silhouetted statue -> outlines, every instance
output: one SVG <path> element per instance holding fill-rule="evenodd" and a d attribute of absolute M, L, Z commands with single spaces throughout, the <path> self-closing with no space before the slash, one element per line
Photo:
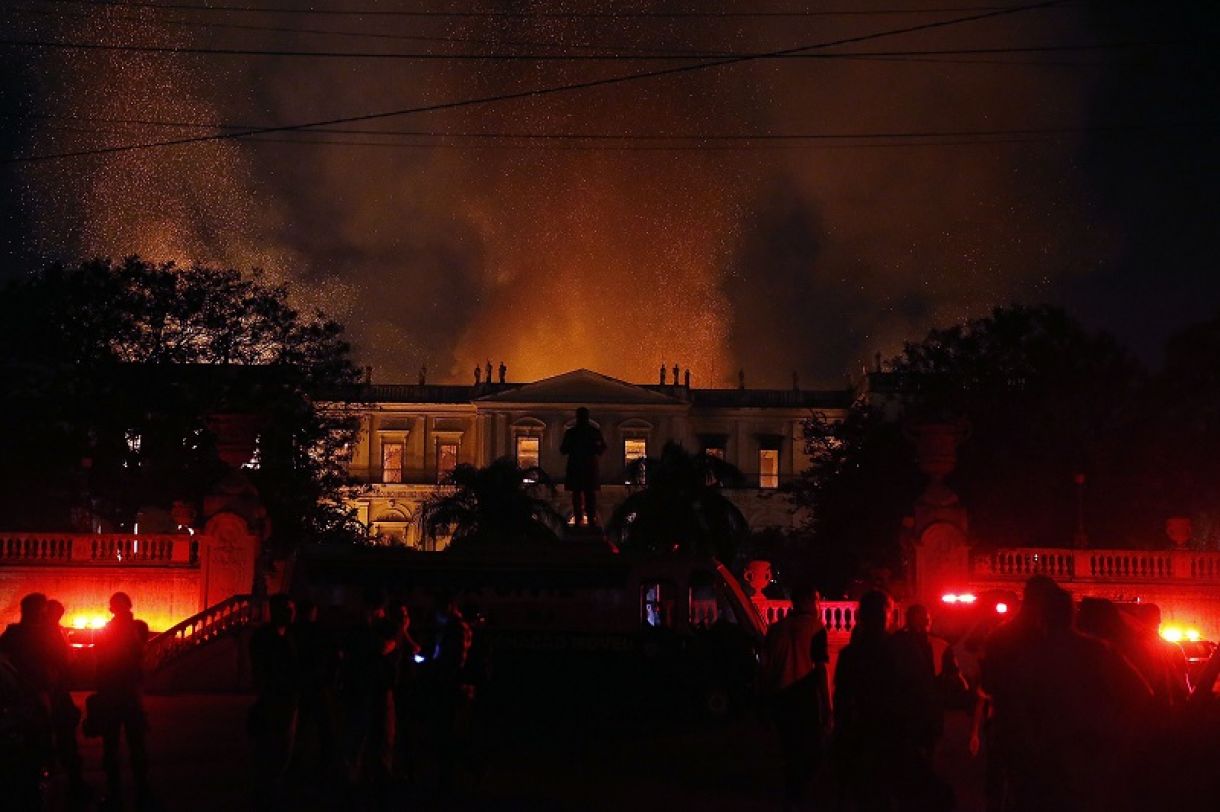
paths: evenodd
<path fill-rule="evenodd" d="M 659 381 L 660 385 L 664 386 L 667 381 L 667 369 L 663 361 L 659 371 Z"/>
<path fill-rule="evenodd" d="M 766 695 L 769 714 L 778 732 L 784 762 L 786 802 L 795 805 L 803 803 L 809 783 L 821 760 L 821 745 L 830 721 L 830 701 L 827 674 L 829 655 L 827 631 L 822 623 L 816 595 L 811 586 L 803 585 L 792 590 L 792 611 L 768 629 L 761 672 L 762 687 Z"/>
<path fill-rule="evenodd" d="M 684 373 L 684 385 L 686 389 L 689 389 L 691 385 L 691 372 L 689 368 L 687 368 Z"/>
<path fill-rule="evenodd" d="M 277 809 L 283 805 L 283 784 L 292 754 L 297 720 L 301 670 L 296 638 L 291 632 L 295 609 L 292 601 L 285 594 L 270 597 L 268 622 L 258 628 L 251 637 L 249 649 L 252 674 L 257 697 L 248 714 L 248 731 L 252 738 L 255 773 L 255 806 L 260 809 Z"/>
<path fill-rule="evenodd" d="M 492 382 L 492 364 L 489 358 L 486 362 L 486 382 L 491 385 Z"/>
<path fill-rule="evenodd" d="M 480 367 L 476 365 L 474 369 L 474 382 L 477 387 L 481 383 L 482 375 L 482 371 Z"/>
<path fill-rule="evenodd" d="M 586 524 L 593 525 L 597 523 L 596 495 L 600 485 L 598 459 L 606 449 L 606 443 L 599 429 L 591 424 L 587 407 L 581 407 L 576 410 L 576 423 L 566 431 L 559 450 L 568 457 L 565 475 L 565 488 L 572 494 L 574 520 L 577 525 Z"/>
<path fill-rule="evenodd" d="M 109 607 L 113 617 L 99 634 L 95 647 L 97 692 L 91 699 L 88 711 L 103 738 L 103 764 L 107 779 L 106 808 L 122 809 L 122 785 L 120 759 L 121 735 L 126 738 L 137 797 L 137 807 L 148 807 L 147 757 L 146 744 L 147 720 L 142 701 L 143 655 L 149 632 L 146 622 L 134 618 L 130 596 L 122 592 L 117 592 L 110 598 Z"/>
<path fill-rule="evenodd" d="M 680 375 L 680 368 L 678 364 L 673 365 L 673 385 L 675 386 L 679 385 Z"/>
<path fill-rule="evenodd" d="M 506 381 L 507 365 L 502 361 L 501 361 L 498 368 L 498 382 L 503 385 Z"/>
<path fill-rule="evenodd" d="M 418 377 L 418 384 L 423 387 L 426 383 L 427 371 L 427 364 L 421 366 Z"/>

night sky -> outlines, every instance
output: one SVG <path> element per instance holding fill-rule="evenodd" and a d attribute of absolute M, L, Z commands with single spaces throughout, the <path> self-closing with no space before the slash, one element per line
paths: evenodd
<path fill-rule="evenodd" d="M 896 353 L 904 340 L 1010 302 L 1063 304 L 1090 326 L 1110 330 L 1154 366 L 1165 337 L 1220 307 L 1216 244 L 1220 168 L 1216 148 L 1220 12 L 1215 2 L 1065 2 L 1005 13 L 988 0 L 683 2 L 319 0 L 308 14 L 301 0 L 140 1 L 0 0 L 0 273 L 10 277 L 49 259 L 128 255 L 263 268 L 270 279 L 291 281 L 300 305 L 325 307 L 348 325 L 361 364 L 372 364 L 378 381 L 411 380 L 424 362 L 432 379 L 466 382 L 475 363 L 507 361 L 510 379 L 528 379 L 584 366 L 637 381 L 652 381 L 661 362 L 692 368 L 695 385 L 726 385 L 744 366 L 750 385 L 787 386 L 795 369 L 805 385 L 837 386 L 875 352 Z M 13 159 L 340 119 L 569 85 L 845 40 L 850 43 L 593 87 L 292 131 L 39 161 Z"/>

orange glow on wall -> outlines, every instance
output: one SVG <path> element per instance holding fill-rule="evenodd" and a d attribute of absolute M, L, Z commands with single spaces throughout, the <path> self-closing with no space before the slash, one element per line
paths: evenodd
<path fill-rule="evenodd" d="M 99 629 L 104 627 L 109 619 L 107 615 L 99 614 L 77 614 L 72 617 L 69 625 L 75 629 Z"/>
<path fill-rule="evenodd" d="M 146 622 L 153 633 L 164 631 L 199 611 L 201 598 L 200 570 L 190 568 L 81 567 L 30 567 L 0 568 L 0 626 L 19 620 L 19 603 L 22 596 L 32 592 L 40 592 L 63 603 L 65 612 L 62 624 L 70 630 L 83 631 L 100 629 L 112 618 L 108 608 L 110 595 L 118 591 L 126 592 L 133 600 L 135 617 Z"/>
<path fill-rule="evenodd" d="M 1162 625 L 1160 629 L 1160 634 L 1163 639 L 1175 643 L 1185 641 L 1196 642 L 1202 639 L 1200 632 L 1194 628 L 1184 627 L 1176 625 Z"/>

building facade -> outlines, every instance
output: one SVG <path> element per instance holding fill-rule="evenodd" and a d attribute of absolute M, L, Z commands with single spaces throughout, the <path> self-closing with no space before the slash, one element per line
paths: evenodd
<path fill-rule="evenodd" d="M 423 534 L 419 508 L 457 464 L 481 466 L 508 455 L 522 467 L 539 466 L 559 485 L 566 465 L 559 448 L 565 430 L 573 424 L 577 407 L 587 407 L 609 446 L 599 464 L 602 482 L 599 511 L 603 521 L 638 483 L 631 482 L 634 459 L 657 455 L 668 441 L 719 456 L 744 473 L 747 486 L 728 490 L 754 530 L 791 526 L 796 519 L 781 486 L 808 466 L 801 423 L 815 411 L 833 419 L 843 415 L 853 396 L 849 390 L 698 389 L 676 383 L 634 384 L 582 369 L 530 383 L 477 383 L 473 385 L 368 385 L 346 407 L 357 411 L 362 429 L 351 457 L 349 502 L 376 538 L 424 549 L 433 545 Z M 567 517 L 572 511 L 562 490 L 555 497 L 556 508 Z"/>

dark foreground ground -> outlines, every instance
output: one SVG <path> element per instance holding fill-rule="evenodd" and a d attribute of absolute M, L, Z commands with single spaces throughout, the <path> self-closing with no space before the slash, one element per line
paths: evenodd
<path fill-rule="evenodd" d="M 778 752 L 768 729 L 756 718 L 749 715 L 726 723 L 605 720 L 591 721 L 571 716 L 561 719 L 493 723 L 481 738 L 484 768 L 481 779 L 466 778 L 461 796 L 440 803 L 434 791 L 403 786 L 396 789 L 392 809 L 434 808 L 548 810 L 629 809 L 767 810 L 780 808 Z M 243 728 L 249 697 L 226 695 L 151 696 L 149 700 L 152 783 L 162 809 L 178 812 L 250 809 L 249 747 Z M 942 750 L 942 775 L 952 778 L 964 811 L 980 809 L 981 765 L 965 753 L 966 719 L 960 714 L 951 717 Z M 298 797 L 292 807 L 303 810 L 343 809 L 352 806 L 342 794 L 311 789 Z M 103 785 L 100 740 L 83 741 L 87 778 L 98 791 Z M 821 780 L 817 808 L 835 809 L 832 782 Z"/>

